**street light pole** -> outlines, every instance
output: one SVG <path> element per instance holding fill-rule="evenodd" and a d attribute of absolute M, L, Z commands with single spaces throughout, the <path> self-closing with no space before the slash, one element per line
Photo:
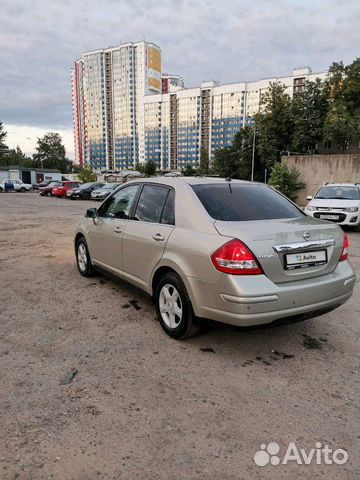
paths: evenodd
<path fill-rule="evenodd" d="M 255 148 L 256 132 L 255 123 L 254 121 L 253 130 L 253 140 L 252 157 L 251 175 L 251 180 L 253 183 L 254 179 L 254 174 L 255 156 Z"/>

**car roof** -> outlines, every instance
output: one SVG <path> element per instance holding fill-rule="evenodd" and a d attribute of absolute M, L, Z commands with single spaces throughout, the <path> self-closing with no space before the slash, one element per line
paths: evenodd
<path fill-rule="evenodd" d="M 181 186 L 185 184 L 193 185 L 204 184 L 213 184 L 230 183 L 223 178 L 215 177 L 168 177 L 161 176 L 157 177 L 135 178 L 125 183 L 142 183 L 146 182 L 163 184 L 171 186 Z M 231 183 L 252 184 L 256 183 L 259 185 L 264 185 L 257 182 L 244 181 L 244 180 L 231 179 Z"/>
<path fill-rule="evenodd" d="M 357 183 L 328 183 L 324 185 L 323 186 L 323 187 L 332 186 L 348 186 L 355 187 L 359 188 L 359 184 Z"/>

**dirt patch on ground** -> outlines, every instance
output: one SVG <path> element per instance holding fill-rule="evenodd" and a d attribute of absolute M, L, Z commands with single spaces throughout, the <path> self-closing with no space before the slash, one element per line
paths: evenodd
<path fill-rule="evenodd" d="M 0 478 L 5 480 L 22 479 L 200 479 L 359 478 L 359 443 L 358 422 L 359 400 L 359 287 L 351 301 L 334 312 L 312 320 L 288 326 L 243 331 L 215 324 L 200 336 L 183 342 L 172 340 L 161 331 L 151 300 L 134 287 L 99 276 L 92 279 L 83 278 L 77 273 L 73 251 L 73 230 L 85 208 L 93 203 L 40 197 L 36 194 L 0 194 L 0 372 L 1 378 L 0 401 Z M 333 448 L 346 448 L 350 458 L 345 465 L 285 465 L 258 467 L 252 459 L 262 443 L 278 442 L 282 455 L 290 441 L 300 448 L 312 449 L 318 441 Z M 359 234 L 349 233 L 351 252 L 359 250 Z M 359 256 L 352 262 L 359 271 Z"/>

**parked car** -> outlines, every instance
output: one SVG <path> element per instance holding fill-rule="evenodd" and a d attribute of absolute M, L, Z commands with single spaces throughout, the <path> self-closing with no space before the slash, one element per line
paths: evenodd
<path fill-rule="evenodd" d="M 346 225 L 355 227 L 359 227 L 360 223 L 360 188 L 359 184 L 343 183 L 327 184 L 319 189 L 314 198 L 310 196 L 306 197 L 310 201 L 305 208 L 306 214 L 313 217 L 338 223 L 340 225 Z"/>
<path fill-rule="evenodd" d="M 64 182 L 60 182 L 60 184 L 52 188 L 52 195 L 58 197 L 66 197 L 67 192 L 69 189 L 78 188 L 80 184 L 78 183 L 80 182 L 68 181 L 62 181 Z"/>
<path fill-rule="evenodd" d="M 27 192 L 32 191 L 33 187 L 32 188 L 32 184 L 27 184 L 18 179 L 14 180 L 10 179 L 4 179 L 0 184 L 0 192 L 6 191 Z"/>
<path fill-rule="evenodd" d="M 338 225 L 311 218 L 285 197 L 268 186 L 258 183 L 210 178 L 181 177 L 138 180 L 125 184 L 109 196 L 99 208 L 89 208 L 77 227 L 75 235 L 75 250 L 78 269 L 81 275 L 90 276 L 97 270 L 110 272 L 134 284 L 153 296 L 161 326 L 173 338 L 185 338 L 199 331 L 198 316 L 230 324 L 245 326 L 269 323 L 282 319 L 294 320 L 314 317 L 338 307 L 350 298 L 355 284 L 355 275 L 348 258 L 348 239 Z"/>
<path fill-rule="evenodd" d="M 114 190 L 123 184 L 115 183 L 106 183 L 101 188 L 93 190 L 91 194 L 91 199 L 93 200 L 102 201 L 109 196 L 112 192 Z"/>
<path fill-rule="evenodd" d="M 89 200 L 93 191 L 98 189 L 104 186 L 104 182 L 93 182 L 91 183 L 86 183 L 81 185 L 77 188 L 74 188 L 67 192 L 67 198 L 76 199 Z"/>
<path fill-rule="evenodd" d="M 51 181 L 49 180 L 45 181 L 43 181 L 38 183 L 32 184 L 33 188 L 34 191 L 38 191 L 39 189 L 39 188 L 47 186 Z"/>
<path fill-rule="evenodd" d="M 39 194 L 42 196 L 52 196 L 52 189 L 57 186 L 62 182 L 58 181 L 50 181 L 47 185 L 43 186 L 40 186 L 39 184 Z"/>

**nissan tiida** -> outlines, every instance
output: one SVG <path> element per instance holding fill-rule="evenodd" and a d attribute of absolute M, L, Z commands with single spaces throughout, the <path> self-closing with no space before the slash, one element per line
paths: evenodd
<path fill-rule="evenodd" d="M 314 317 L 338 307 L 351 297 L 356 277 L 348 258 L 348 238 L 338 225 L 308 216 L 286 197 L 264 184 L 233 180 L 188 177 L 178 178 L 162 177 L 136 180 L 118 187 L 98 208 L 89 208 L 77 227 L 75 238 L 75 249 L 78 268 L 81 275 L 90 276 L 97 270 L 111 273 L 139 287 L 153 297 L 161 326 L 173 338 L 185 338 L 199 331 L 199 318 L 206 318 L 234 325 L 247 326 Z"/>

